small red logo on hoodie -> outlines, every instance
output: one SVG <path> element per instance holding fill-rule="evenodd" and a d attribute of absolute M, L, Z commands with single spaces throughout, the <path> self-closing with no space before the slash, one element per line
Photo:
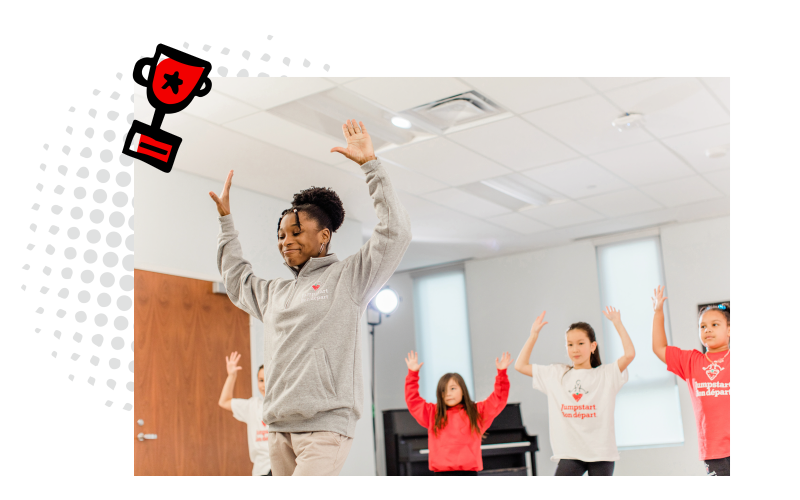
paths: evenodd
<path fill-rule="evenodd" d="M 312 288 L 316 291 L 320 286 L 321 285 L 313 285 Z"/>

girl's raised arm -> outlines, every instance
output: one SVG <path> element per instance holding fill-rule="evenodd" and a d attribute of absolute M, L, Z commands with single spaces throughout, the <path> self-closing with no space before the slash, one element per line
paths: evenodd
<path fill-rule="evenodd" d="M 664 316 L 663 307 L 664 301 L 668 298 L 663 296 L 664 286 L 658 286 L 654 291 L 654 296 L 652 299 L 654 307 L 654 312 L 652 338 L 652 345 L 653 351 L 662 362 L 666 363 L 666 349 L 668 345 L 664 323 Z"/>
<path fill-rule="evenodd" d="M 405 398 L 409 411 L 418 423 L 427 429 L 432 428 L 436 405 L 425 401 L 419 394 L 419 370 L 423 363 L 418 363 L 418 353 L 411 351 L 405 359 L 409 372 L 406 378 L 405 393 Z"/>
<path fill-rule="evenodd" d="M 529 337 L 522 348 L 514 366 L 517 371 L 528 376 L 532 376 L 532 371 L 530 361 L 531 352 L 538 338 L 539 333 L 543 327 L 548 323 L 543 320 L 546 312 L 545 310 L 533 323 Z"/>
<path fill-rule="evenodd" d="M 219 401 L 219 406 L 229 411 L 233 411 L 232 408 L 233 391 L 237 376 L 242 367 L 238 365 L 241 355 L 237 352 L 232 352 L 230 357 L 226 356 L 226 368 L 228 375 L 224 384 Z"/>
<path fill-rule="evenodd" d="M 613 324 L 621 339 L 624 351 L 624 354 L 617 361 L 620 372 L 623 372 L 633 360 L 635 357 L 635 350 L 631 339 L 621 321 L 621 316 L 620 311 L 610 306 L 607 306 L 603 313 Z"/>

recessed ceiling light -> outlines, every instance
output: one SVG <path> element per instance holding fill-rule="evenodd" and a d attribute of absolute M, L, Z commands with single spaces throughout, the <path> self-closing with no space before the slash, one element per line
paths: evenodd
<path fill-rule="evenodd" d="M 391 118 L 391 123 L 397 127 L 405 129 L 409 129 L 412 125 L 410 121 L 406 119 L 399 117 L 396 116 Z"/>

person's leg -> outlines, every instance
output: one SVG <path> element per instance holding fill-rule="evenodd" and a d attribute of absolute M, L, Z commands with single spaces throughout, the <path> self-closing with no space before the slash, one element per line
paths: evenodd
<path fill-rule="evenodd" d="M 285 433 L 269 432 L 269 449 L 271 465 L 271 473 L 277 476 L 292 476 L 296 467 L 296 455 L 293 449 L 290 433 Z"/>
<path fill-rule="evenodd" d="M 292 440 L 294 452 L 297 457 L 296 461 L 297 465 L 292 475 L 299 476 L 337 476 L 343 467 L 353 442 L 353 439 L 334 432 L 314 432 L 310 433 L 292 433 Z"/>
<path fill-rule="evenodd" d="M 705 460 L 706 470 L 707 475 L 712 476 L 730 476 L 730 457 L 724 457 L 726 458 L 717 459 Z"/>
<path fill-rule="evenodd" d="M 601 461 L 597 462 L 587 462 L 588 474 L 590 476 L 612 476 L 614 471 L 615 463 L 614 461 Z"/>
<path fill-rule="evenodd" d="M 569 459 L 561 459 L 558 463 L 555 476 L 582 476 L 587 470 L 587 465 L 584 461 Z"/>

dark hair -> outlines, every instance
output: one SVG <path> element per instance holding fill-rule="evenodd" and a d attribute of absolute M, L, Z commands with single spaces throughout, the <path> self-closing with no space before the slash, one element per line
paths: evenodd
<path fill-rule="evenodd" d="M 481 417 L 477 409 L 477 404 L 470 399 L 469 393 L 463 378 L 457 373 L 446 373 L 440 379 L 437 385 L 437 399 L 435 420 L 434 427 L 434 435 L 438 435 L 438 431 L 442 429 L 447 423 L 447 407 L 444 401 L 444 394 L 448 384 L 451 379 L 455 380 L 461 389 L 462 393 L 462 403 L 469 419 L 470 423 L 470 427 L 476 434 L 481 435 L 480 427 Z"/>
<path fill-rule="evenodd" d="M 281 214 L 278 224 L 278 233 L 280 229 L 280 224 L 284 216 L 288 213 L 294 211 L 297 225 L 300 226 L 299 217 L 298 213 L 303 212 L 311 219 L 315 221 L 321 229 L 325 228 L 329 229 L 332 233 L 337 231 L 344 221 L 345 213 L 342 202 L 339 197 L 332 189 L 316 187 L 312 187 L 295 194 L 293 198 L 291 208 L 284 210 Z"/>
<path fill-rule="evenodd" d="M 264 365 L 262 364 L 257 371 L 257 373 L 263 369 L 264 369 Z"/>
<path fill-rule="evenodd" d="M 587 335 L 591 343 L 592 342 L 596 342 L 596 335 L 594 330 L 588 323 L 584 322 L 577 322 L 572 324 L 568 327 L 567 332 L 571 330 L 576 329 L 584 331 Z M 602 363 L 600 358 L 599 347 L 594 350 L 590 358 L 591 367 L 594 368 L 600 366 Z"/>
<path fill-rule="evenodd" d="M 717 311 L 723 314 L 726 320 L 728 325 L 730 325 L 730 302 L 725 302 L 715 305 L 709 305 L 700 310 L 698 314 L 698 322 L 700 321 L 704 313 L 708 311 Z"/>
<path fill-rule="evenodd" d="M 731 326 L 731 302 L 724 302 L 718 305 L 713 305 L 707 306 L 701 309 L 697 316 L 697 321 L 699 321 L 703 318 L 703 314 L 707 313 L 709 311 L 717 311 L 721 312 L 725 319 L 728 323 L 728 326 Z M 729 337 L 728 342 L 728 349 L 732 348 L 731 347 L 731 340 Z"/>

